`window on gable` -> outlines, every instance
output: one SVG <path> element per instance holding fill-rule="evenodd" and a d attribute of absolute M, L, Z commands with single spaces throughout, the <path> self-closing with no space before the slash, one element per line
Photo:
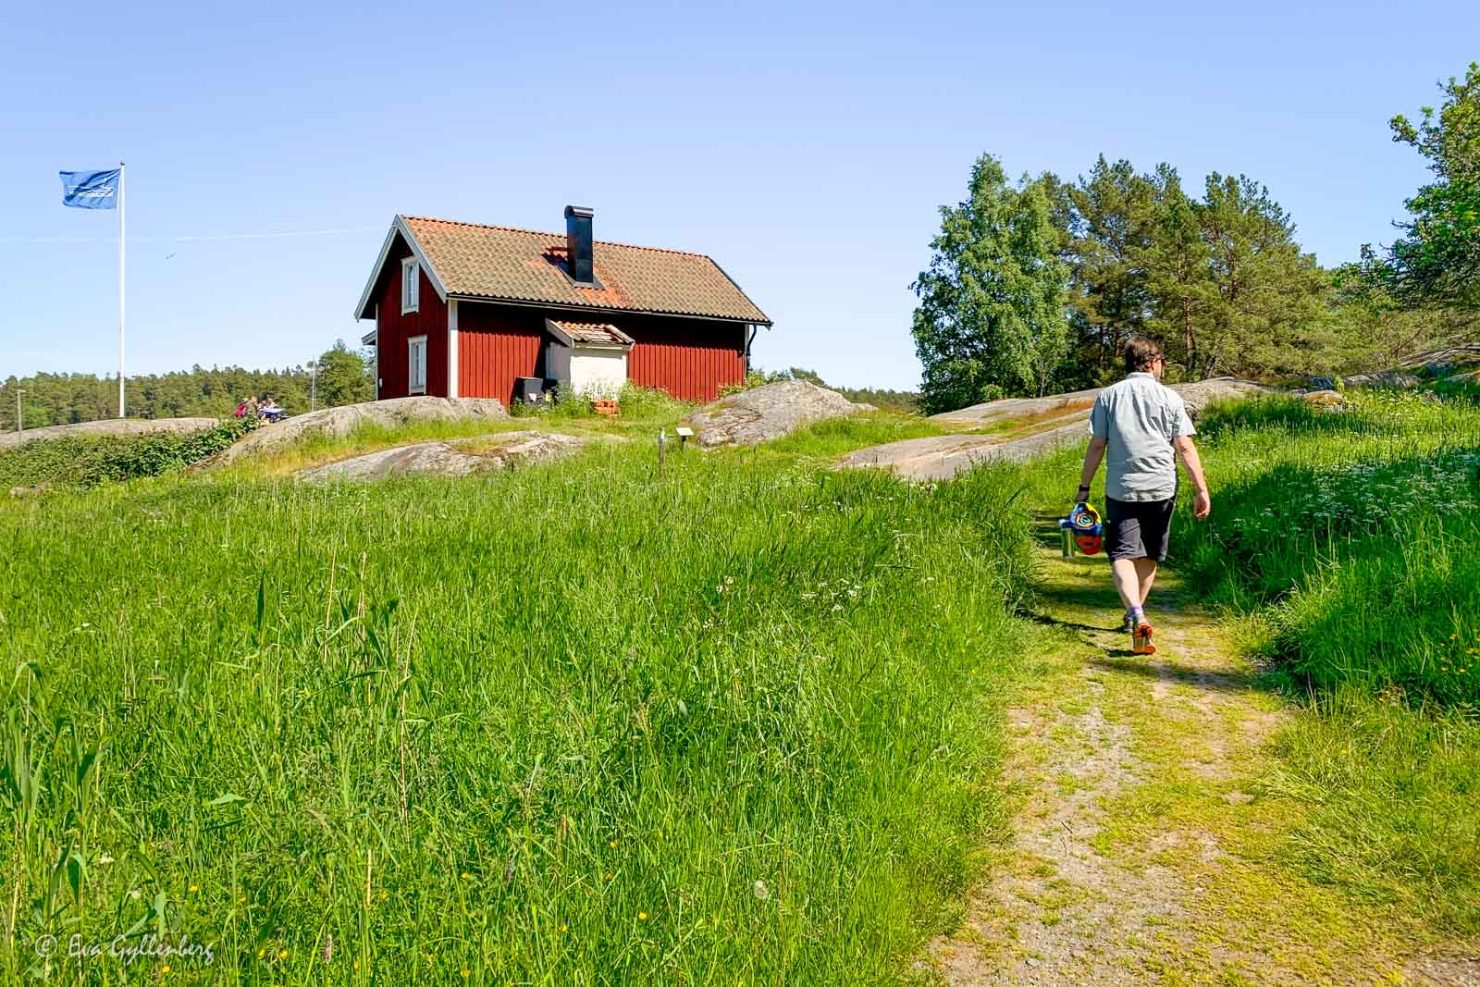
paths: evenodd
<path fill-rule="evenodd" d="M 427 368 L 427 339 L 425 335 L 411 337 L 408 341 L 408 394 L 424 394 L 426 390 Z"/>
<path fill-rule="evenodd" d="M 415 257 L 407 257 L 402 262 L 402 271 L 401 308 L 402 314 L 418 311 L 419 295 L 419 265 Z"/>

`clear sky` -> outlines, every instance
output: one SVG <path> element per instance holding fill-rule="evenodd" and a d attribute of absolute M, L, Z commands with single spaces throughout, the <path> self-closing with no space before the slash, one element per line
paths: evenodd
<path fill-rule="evenodd" d="M 115 214 L 63 208 L 56 171 L 128 164 L 130 370 L 153 372 L 201 365 L 279 366 L 304 362 L 340 337 L 353 340 L 369 328 L 351 314 L 391 217 L 398 212 L 560 231 L 565 203 L 594 206 L 597 238 L 710 253 L 777 323 L 755 346 L 762 367 L 813 367 L 832 383 L 908 388 L 919 380 L 909 328 L 912 280 L 927 262 L 939 204 L 959 201 L 974 156 L 995 152 L 1010 172 L 1084 173 L 1100 152 L 1147 169 L 1166 159 L 1194 189 L 1209 170 L 1246 173 L 1265 183 L 1296 220 L 1303 244 L 1327 264 L 1353 258 L 1360 243 L 1383 240 L 1426 171 L 1413 150 L 1390 142 L 1385 120 L 1439 99 L 1436 83 L 1480 56 L 1480 5 L 1473 2 L 1167 4 L 973 3 L 467 3 L 41 4 L 17 0 L 0 10 L 0 378 L 41 370 L 111 372 L 117 366 Z M 303 237 L 173 238 L 322 230 L 350 231 Z"/>

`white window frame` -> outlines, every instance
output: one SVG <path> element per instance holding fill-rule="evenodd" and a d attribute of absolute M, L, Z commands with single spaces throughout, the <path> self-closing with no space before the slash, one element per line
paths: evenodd
<path fill-rule="evenodd" d="M 408 338 L 408 393 L 413 395 L 425 394 L 427 389 L 427 336 L 423 334 Z"/>
<path fill-rule="evenodd" d="M 415 256 L 402 259 L 401 315 L 419 311 L 419 264 Z"/>

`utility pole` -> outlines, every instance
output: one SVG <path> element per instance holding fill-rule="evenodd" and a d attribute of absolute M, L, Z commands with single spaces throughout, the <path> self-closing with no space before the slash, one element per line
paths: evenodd
<path fill-rule="evenodd" d="M 311 403 L 310 412 L 316 410 L 316 385 L 318 365 L 318 360 L 310 362 L 311 376 Z"/>
<path fill-rule="evenodd" d="M 23 417 L 21 396 L 24 390 L 18 387 L 16 389 L 16 429 L 17 433 L 23 432 Z"/>

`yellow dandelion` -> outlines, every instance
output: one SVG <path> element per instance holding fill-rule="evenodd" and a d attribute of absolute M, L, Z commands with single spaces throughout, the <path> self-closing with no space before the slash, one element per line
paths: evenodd
<path fill-rule="evenodd" d="M 460 876 L 462 880 L 469 880 L 472 876 L 469 872 L 463 871 Z"/>
<path fill-rule="evenodd" d="M 264 948 L 260 948 L 257 955 L 259 959 L 265 958 L 266 952 L 265 946 Z"/>
<path fill-rule="evenodd" d="M 189 885 L 189 893 L 198 893 L 201 889 L 199 885 L 193 883 Z"/>
<path fill-rule="evenodd" d="M 170 964 L 166 963 L 162 964 L 160 970 L 162 974 L 167 974 L 171 972 Z"/>
<path fill-rule="evenodd" d="M 617 840 L 609 840 L 609 849 L 616 849 L 618 845 Z"/>
<path fill-rule="evenodd" d="M 648 913 L 644 911 L 639 911 L 638 916 L 638 921 L 647 921 L 649 917 Z"/>
<path fill-rule="evenodd" d="M 568 931 L 568 924 L 562 923 L 559 927 L 559 932 L 563 934 Z"/>
<path fill-rule="evenodd" d="M 604 872 L 603 876 L 604 880 L 609 881 L 613 879 L 614 875 L 610 872 Z"/>
<path fill-rule="evenodd" d="M 278 956 L 279 959 L 286 959 L 289 955 L 289 949 L 284 948 L 279 951 Z"/>

